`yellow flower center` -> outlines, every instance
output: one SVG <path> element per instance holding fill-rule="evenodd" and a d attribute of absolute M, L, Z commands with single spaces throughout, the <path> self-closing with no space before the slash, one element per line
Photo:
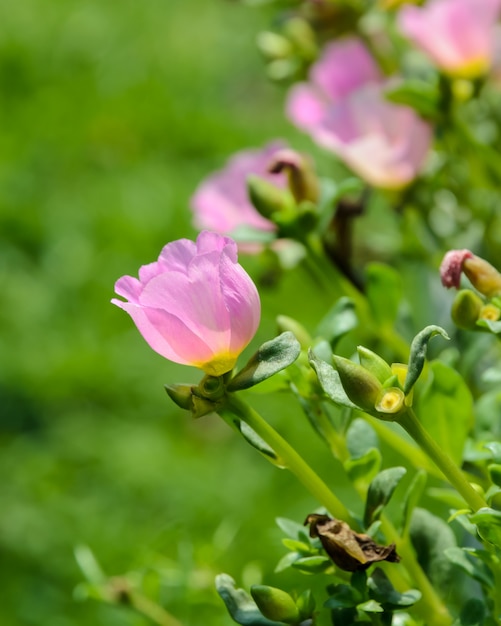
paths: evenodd
<path fill-rule="evenodd" d="M 382 413 L 393 414 L 398 412 L 403 408 L 405 397 L 403 391 L 396 387 L 383 390 L 383 391 L 377 402 L 375 407 L 378 412 Z"/>
<path fill-rule="evenodd" d="M 482 307 L 479 314 L 479 319 L 483 319 L 492 321 L 496 321 L 500 319 L 501 315 L 501 310 L 493 304 L 487 304 Z"/>

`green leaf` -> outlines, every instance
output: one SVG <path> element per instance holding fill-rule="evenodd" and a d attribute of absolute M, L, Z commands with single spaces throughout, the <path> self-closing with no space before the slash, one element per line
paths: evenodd
<path fill-rule="evenodd" d="M 341 297 L 334 305 L 327 314 L 321 321 L 316 331 L 316 335 L 322 337 L 328 341 L 333 349 L 342 336 L 346 334 L 358 325 L 358 320 L 355 311 L 355 305 L 352 300 L 347 297 Z"/>
<path fill-rule="evenodd" d="M 277 525 L 284 534 L 293 539 L 300 539 L 305 536 L 307 536 L 307 532 L 304 525 L 297 522 L 287 518 L 279 517 L 275 519 Z"/>
<path fill-rule="evenodd" d="M 346 442 L 351 458 L 358 458 L 364 456 L 370 449 L 379 447 L 379 441 L 375 430 L 367 421 L 361 418 L 355 418 L 351 423 L 346 434 Z"/>
<path fill-rule="evenodd" d="M 460 626 L 482 626 L 485 618 L 485 603 L 481 600 L 477 598 L 470 598 L 462 607 L 459 617 L 459 622 Z"/>
<path fill-rule="evenodd" d="M 403 390 L 406 395 L 410 392 L 420 375 L 424 366 L 428 343 L 432 337 L 439 334 L 448 341 L 449 337 L 445 330 L 438 326 L 431 325 L 426 327 L 414 337 L 411 345 L 410 354 L 408 365 L 408 371 Z"/>
<path fill-rule="evenodd" d="M 435 119 L 440 111 L 440 95 L 436 86 L 420 80 L 405 80 L 396 86 L 390 88 L 385 91 L 385 97 L 392 102 L 411 107 L 424 117 L 427 118 Z"/>
<path fill-rule="evenodd" d="M 230 381 L 227 387 L 228 391 L 235 391 L 249 388 L 267 379 L 292 364 L 298 357 L 301 350 L 300 345 L 292 332 L 288 331 L 261 345 L 242 370 L 235 375 Z"/>
<path fill-rule="evenodd" d="M 238 429 L 245 440 L 253 447 L 275 464 L 279 466 L 283 466 L 283 462 L 279 458 L 272 448 L 246 423 L 242 421 L 238 421 Z"/>
<path fill-rule="evenodd" d="M 370 600 L 357 605 L 356 609 L 369 613 L 380 613 L 384 612 L 384 610 L 380 603 L 374 600 Z"/>
<path fill-rule="evenodd" d="M 307 554 L 312 552 L 312 549 L 310 545 L 304 542 L 298 540 L 287 538 L 282 539 L 282 543 L 288 550 L 296 552 L 303 553 Z"/>
<path fill-rule="evenodd" d="M 414 477 L 405 494 L 403 505 L 403 514 L 401 536 L 405 536 L 409 530 L 412 513 L 414 509 L 417 505 L 424 491 L 427 479 L 427 473 L 423 470 L 419 470 Z"/>
<path fill-rule="evenodd" d="M 371 595 L 380 603 L 384 606 L 393 609 L 401 608 L 411 606 L 417 602 L 421 597 L 421 592 L 417 590 L 413 589 L 403 592 L 399 592 L 395 590 L 389 579 L 381 568 L 376 568 L 368 578 L 367 585 L 371 591 Z"/>
<path fill-rule="evenodd" d="M 459 567 L 472 578 L 488 588 L 494 588 L 495 581 L 492 573 L 486 565 L 468 554 L 465 550 L 459 547 L 449 547 L 444 550 L 444 553 L 451 563 Z"/>
<path fill-rule="evenodd" d="M 451 528 L 444 520 L 421 508 L 415 508 L 412 515 L 409 533 L 420 564 L 434 585 L 443 591 L 450 590 L 453 579 L 451 562 L 444 553 L 447 548 L 456 547 L 456 538 Z"/>
<path fill-rule="evenodd" d="M 419 417 L 424 427 L 435 441 L 457 464 L 461 464 L 466 439 L 473 425 L 473 397 L 466 383 L 461 375 L 450 367 L 439 361 L 435 361 L 430 364 L 430 375 L 419 400 Z"/>
<path fill-rule="evenodd" d="M 382 471 L 374 478 L 369 487 L 364 516 L 364 524 L 367 528 L 374 520 L 378 518 L 384 508 L 390 500 L 398 484 L 407 471 L 404 467 L 394 467 Z"/>
<path fill-rule="evenodd" d="M 315 599 L 310 589 L 307 589 L 298 597 L 296 603 L 300 615 L 301 621 L 311 617 L 315 609 Z"/>
<path fill-rule="evenodd" d="M 401 279 L 399 274 L 396 270 L 389 266 L 381 263 L 374 262 L 369 264 L 366 271 L 366 293 L 374 320 L 378 326 L 393 326 L 402 297 Z"/>
<path fill-rule="evenodd" d="M 366 486 L 371 482 L 378 473 L 381 467 L 382 461 L 382 456 L 380 452 L 377 448 L 372 448 L 366 452 L 363 456 L 355 459 L 349 459 L 344 463 L 344 467 L 351 481 L 356 485 Z"/>
<path fill-rule="evenodd" d="M 486 443 L 484 447 L 491 451 L 493 459 L 497 462 L 501 463 L 501 443 L 496 441 L 492 441 L 494 442 L 490 442 Z"/>
<path fill-rule="evenodd" d="M 488 330 L 494 334 L 500 334 L 501 332 L 501 320 L 496 321 L 484 319 L 482 319 L 477 321 L 477 326 L 488 329 Z"/>
<path fill-rule="evenodd" d="M 470 521 L 476 524 L 480 536 L 486 541 L 495 545 L 499 548 L 501 548 L 501 511 L 495 510 L 491 508 L 485 507 L 479 510 L 474 514 L 470 516 Z"/>
<path fill-rule="evenodd" d="M 362 595 L 351 586 L 344 584 L 339 584 L 329 588 L 330 596 L 325 603 L 324 606 L 332 609 L 339 608 L 348 608 L 357 606 L 362 599 Z"/>
<path fill-rule="evenodd" d="M 490 464 L 487 468 L 491 480 L 496 486 L 500 487 L 501 485 L 501 464 Z"/>
<path fill-rule="evenodd" d="M 302 558 L 302 554 L 297 552 L 289 552 L 281 558 L 276 566 L 274 571 L 277 573 L 283 571 L 292 566 L 293 563 Z"/>
<path fill-rule="evenodd" d="M 315 574 L 324 572 L 331 567 L 331 560 L 327 557 L 319 555 L 315 556 L 304 557 L 297 560 L 291 563 L 292 567 L 293 567 L 307 573 Z"/>
<path fill-rule="evenodd" d="M 370 350 L 362 346 L 357 346 L 357 352 L 362 366 L 373 374 L 381 383 L 385 383 L 393 374 L 391 368 L 385 360 L 377 354 Z"/>
<path fill-rule="evenodd" d="M 311 367 L 316 373 L 321 387 L 327 396 L 336 404 L 350 408 L 358 408 L 347 396 L 343 388 L 338 372 L 330 365 L 324 361 L 316 357 L 314 353 L 310 350 L 308 354 Z"/>
<path fill-rule="evenodd" d="M 216 588 L 233 620 L 243 626 L 282 626 L 283 622 L 278 622 L 270 620 L 262 615 L 253 599 L 245 590 L 236 588 L 234 579 L 226 574 L 221 574 L 216 577 Z"/>

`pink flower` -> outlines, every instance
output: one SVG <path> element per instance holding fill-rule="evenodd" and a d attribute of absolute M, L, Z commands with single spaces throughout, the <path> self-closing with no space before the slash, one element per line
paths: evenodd
<path fill-rule="evenodd" d="M 195 366 L 214 376 L 219 376 L 231 370 L 235 364 L 238 356 L 254 336 L 260 321 L 260 301 L 256 287 L 249 276 L 237 261 L 237 247 L 233 240 L 214 233 L 203 231 L 195 242 L 183 239 L 168 244 L 163 248 L 158 261 L 141 267 L 139 271 L 139 280 L 130 276 L 124 276 L 115 283 L 115 293 L 127 299 L 127 303 L 116 298 L 111 301 L 130 314 L 138 329 L 152 349 L 173 362 Z"/>
<path fill-rule="evenodd" d="M 375 63 L 362 43 L 358 39 L 349 38 L 330 44 L 318 62 L 313 65 L 310 71 L 310 82 L 297 85 L 292 89 L 288 99 L 287 112 L 292 122 L 310 134 L 317 143 L 335 153 L 355 172 L 373 186 L 385 188 L 402 188 L 416 177 L 426 157 L 432 137 L 432 128 L 410 108 L 393 104 L 386 100 L 384 91 L 385 85 Z"/>
<path fill-rule="evenodd" d="M 285 144 L 279 141 L 275 141 L 266 145 L 262 150 L 247 150 L 236 153 L 227 163 L 224 168 L 212 174 L 200 184 L 191 200 L 191 205 L 194 212 L 194 221 L 197 228 L 208 229 L 225 234 L 232 233 L 242 226 L 249 227 L 257 231 L 273 232 L 277 229 L 272 222 L 261 215 L 254 207 L 248 198 L 246 182 L 249 175 L 256 175 L 267 180 L 278 187 L 283 188 L 287 186 L 287 176 L 283 173 L 273 174 L 267 169 L 277 152 L 285 148 Z"/>
<path fill-rule="evenodd" d="M 399 12 L 399 24 L 402 32 L 430 57 L 439 68 L 452 75 L 468 78 L 475 77 L 486 73 L 493 61 L 495 40 L 495 26 L 501 7 L 501 0 L 433 0 L 423 7 L 406 6 Z"/>

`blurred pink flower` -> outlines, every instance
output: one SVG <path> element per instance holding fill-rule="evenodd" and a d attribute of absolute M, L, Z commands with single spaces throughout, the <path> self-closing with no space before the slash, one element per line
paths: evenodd
<path fill-rule="evenodd" d="M 410 108 L 389 103 L 384 96 L 385 84 L 375 63 L 362 43 L 358 39 L 348 38 L 329 45 L 310 71 L 310 82 L 297 85 L 290 92 L 287 105 L 288 116 L 298 127 L 308 132 L 317 143 L 335 153 L 355 172 L 373 186 L 385 188 L 402 188 L 416 177 L 426 157 L 432 138 L 432 128 Z"/>
<path fill-rule="evenodd" d="M 277 229 L 272 222 L 261 215 L 250 202 L 247 192 L 246 180 L 249 175 L 256 175 L 268 181 L 278 187 L 283 188 L 287 186 L 287 178 L 285 173 L 270 174 L 268 168 L 277 153 L 286 147 L 284 143 L 279 141 L 268 143 L 264 148 L 241 151 L 232 156 L 223 169 L 212 174 L 199 185 L 191 200 L 191 204 L 194 214 L 194 222 L 196 227 L 202 229 L 208 229 L 225 234 L 230 234 L 242 226 L 249 227 L 258 231 L 273 232 Z"/>
<path fill-rule="evenodd" d="M 115 292 L 128 300 L 113 299 L 112 302 L 129 313 L 143 337 L 152 349 L 173 362 L 197 367 L 211 375 L 218 376 L 232 370 L 238 356 L 254 336 L 260 321 L 260 300 L 256 287 L 249 276 L 237 261 L 237 246 L 233 240 L 204 230 L 195 242 L 183 239 L 168 244 L 163 248 L 158 261 L 141 267 L 139 271 L 139 280 L 130 276 L 124 276 L 115 283 Z"/>
<path fill-rule="evenodd" d="M 402 32 L 430 57 L 439 68 L 452 75 L 468 78 L 472 78 L 486 73 L 493 61 L 495 40 L 495 25 L 501 9 L 501 0 L 433 0 L 426 5 L 421 7 L 407 5 L 400 11 L 398 21 Z"/>

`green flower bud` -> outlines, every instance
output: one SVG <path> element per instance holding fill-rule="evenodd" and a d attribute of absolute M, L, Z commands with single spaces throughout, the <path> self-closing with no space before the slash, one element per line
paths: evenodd
<path fill-rule="evenodd" d="M 453 302 L 451 312 L 451 316 L 456 326 L 463 329 L 470 330 L 476 329 L 476 321 L 478 320 L 480 312 L 483 306 L 483 301 L 477 294 L 470 290 L 465 289 L 458 292 Z"/>
<path fill-rule="evenodd" d="M 183 409 L 188 410 L 192 410 L 192 392 L 193 386 L 188 384 L 174 384 L 170 385 L 165 385 L 165 389 L 170 398 L 173 400 L 176 405 Z"/>
<path fill-rule="evenodd" d="M 254 175 L 249 175 L 247 179 L 247 187 L 250 199 L 253 205 L 262 216 L 270 220 L 275 213 L 288 212 L 294 208 L 295 203 L 291 193 L 289 190 L 279 188 L 264 179 Z"/>
<path fill-rule="evenodd" d="M 490 263 L 479 257 L 473 255 L 463 261 L 462 269 L 473 285 L 479 292 L 488 297 L 492 297 L 501 294 L 501 274 Z"/>
<path fill-rule="evenodd" d="M 298 624 L 300 617 L 299 612 L 293 598 L 286 592 L 280 589 L 263 585 L 255 585 L 251 587 L 251 594 L 263 616 L 271 620 L 282 622 L 289 624 Z"/>
<path fill-rule="evenodd" d="M 376 376 L 360 365 L 353 362 L 348 359 L 334 355 L 333 358 L 334 364 L 338 372 L 344 390 L 349 399 L 360 408 L 370 413 L 373 413 L 376 402 L 382 389 L 382 384 Z"/>
<path fill-rule="evenodd" d="M 361 365 L 370 372 L 383 384 L 392 374 L 391 368 L 385 360 L 377 354 L 370 350 L 362 346 L 358 346 L 357 349 Z"/>

